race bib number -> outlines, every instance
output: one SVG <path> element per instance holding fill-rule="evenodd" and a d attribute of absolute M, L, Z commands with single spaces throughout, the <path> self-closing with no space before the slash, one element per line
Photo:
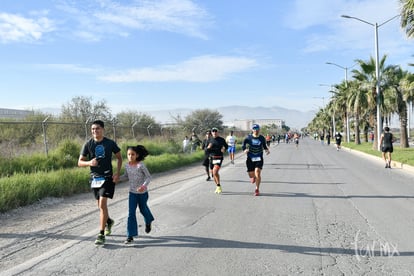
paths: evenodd
<path fill-rule="evenodd" d="M 105 178 L 103 177 L 99 177 L 97 178 L 93 178 L 91 182 L 91 188 L 99 188 L 104 184 L 105 180 Z"/>
<path fill-rule="evenodd" d="M 255 157 L 251 158 L 252 161 L 255 162 L 261 161 L 261 157 Z"/>
<path fill-rule="evenodd" d="M 212 159 L 212 164 L 220 164 L 221 162 L 221 160 L 219 159 L 214 159 L 213 161 Z"/>

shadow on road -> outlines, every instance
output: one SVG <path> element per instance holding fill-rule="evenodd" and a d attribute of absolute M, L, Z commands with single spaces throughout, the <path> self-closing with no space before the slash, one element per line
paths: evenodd
<path fill-rule="evenodd" d="M 347 248 L 317 247 L 293 245 L 271 244 L 267 243 L 247 242 L 210 238 L 190 236 L 162 236 L 160 237 L 143 237 L 136 241 L 135 244 L 127 245 L 130 247 L 142 248 L 149 247 L 198 248 L 202 248 L 215 249 L 219 248 L 246 249 L 253 249 L 276 250 L 288 253 L 295 253 L 300 254 L 321 256 L 328 255 L 356 255 L 361 252 L 356 252 L 354 248 Z M 107 244 L 104 248 L 111 250 L 125 248 L 125 245 L 117 244 Z M 407 256 L 414 256 L 414 252 L 410 251 L 405 252 L 398 252 L 398 256 L 402 257 Z M 371 256 L 384 256 L 384 252 L 380 250 L 370 252 Z"/>

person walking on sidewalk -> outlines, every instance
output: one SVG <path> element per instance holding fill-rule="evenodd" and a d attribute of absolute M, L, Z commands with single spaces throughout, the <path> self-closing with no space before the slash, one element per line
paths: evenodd
<path fill-rule="evenodd" d="M 148 193 L 148 186 L 151 180 L 151 176 L 147 168 L 143 162 L 146 156 L 148 156 L 148 152 L 145 147 L 141 145 L 129 146 L 127 149 L 127 156 L 128 162 L 125 166 L 125 173 L 121 176 L 121 180 L 128 180 L 129 184 L 129 204 L 127 224 L 127 238 L 124 243 L 128 244 L 133 242 L 133 237 L 138 236 L 138 227 L 136 215 L 136 210 L 138 205 L 141 214 L 143 215 L 145 223 L 145 232 L 148 233 L 151 231 L 151 225 L 154 218 L 147 204 L 149 196 Z"/>
<path fill-rule="evenodd" d="M 247 157 L 246 162 L 247 171 L 250 178 L 252 184 L 256 185 L 254 196 L 259 196 L 259 190 L 261 182 L 261 172 L 264 164 L 263 157 L 263 150 L 265 150 L 266 154 L 269 154 L 270 152 L 266 144 L 265 137 L 259 134 L 260 130 L 260 126 L 257 124 L 253 124 L 252 129 L 252 134 L 249 134 L 244 140 L 242 144 L 242 150 L 246 153 Z"/>
<path fill-rule="evenodd" d="M 121 151 L 116 142 L 104 136 L 104 122 L 100 120 L 96 120 L 92 122 L 91 128 L 92 138 L 83 145 L 78 162 L 78 167 L 90 167 L 90 182 L 92 190 L 100 211 L 100 230 L 97 238 L 94 244 L 101 245 L 105 243 L 105 236 L 111 234 L 111 229 L 114 224 L 114 220 L 109 217 L 107 202 L 108 198 L 112 199 L 115 191 L 115 185 L 119 179 L 120 170 L 122 165 L 122 160 Z M 112 158 L 112 154 L 116 155 L 117 163 L 116 172 L 113 174 Z"/>
<path fill-rule="evenodd" d="M 220 194 L 222 193 L 222 188 L 220 182 L 220 178 L 219 171 L 222 165 L 223 159 L 223 153 L 228 149 L 228 145 L 223 137 L 219 136 L 217 128 L 211 128 L 212 136 L 208 142 L 207 151 L 209 153 L 210 163 L 210 169 L 212 173 L 216 186 L 215 193 Z"/>
<path fill-rule="evenodd" d="M 393 145 L 394 139 L 393 135 L 390 131 L 389 127 L 384 127 L 384 131 L 381 135 L 380 140 L 381 149 L 382 153 L 382 157 L 385 162 L 385 168 L 391 168 L 391 157 L 393 150 Z"/>

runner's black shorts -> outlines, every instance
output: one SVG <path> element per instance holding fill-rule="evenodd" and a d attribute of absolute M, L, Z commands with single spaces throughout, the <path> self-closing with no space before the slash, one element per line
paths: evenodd
<path fill-rule="evenodd" d="M 390 146 L 383 146 L 381 149 L 381 151 L 385 153 L 388 152 L 392 153 L 393 151 L 393 146 L 392 145 Z"/>
<path fill-rule="evenodd" d="M 223 160 L 223 156 L 210 156 L 209 162 L 210 168 L 212 171 L 214 167 L 215 166 L 221 167 L 222 165 Z"/>
<path fill-rule="evenodd" d="M 250 157 L 248 157 L 246 161 L 247 172 L 251 172 L 255 170 L 255 168 L 263 169 L 263 159 L 262 157 L 260 161 L 252 161 Z"/>
<path fill-rule="evenodd" d="M 112 199 L 114 195 L 115 189 L 115 184 L 113 181 L 112 176 L 108 177 L 105 177 L 105 181 L 103 185 L 99 188 L 92 188 L 92 191 L 96 200 L 99 200 L 100 197 L 106 197 Z"/>

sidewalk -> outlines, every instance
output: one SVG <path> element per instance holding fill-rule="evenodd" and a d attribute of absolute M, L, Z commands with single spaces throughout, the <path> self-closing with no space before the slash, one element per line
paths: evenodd
<path fill-rule="evenodd" d="M 341 146 L 341 149 L 347 151 L 351 153 L 365 158 L 373 161 L 378 162 L 382 165 L 384 164 L 384 162 L 382 158 L 365 153 L 357 150 Z M 414 174 L 414 166 L 412 166 L 396 161 L 393 160 L 391 164 L 391 166 L 392 168 L 401 169 L 406 172 L 409 173 Z M 332 145 L 335 146 L 335 144 Z"/>

